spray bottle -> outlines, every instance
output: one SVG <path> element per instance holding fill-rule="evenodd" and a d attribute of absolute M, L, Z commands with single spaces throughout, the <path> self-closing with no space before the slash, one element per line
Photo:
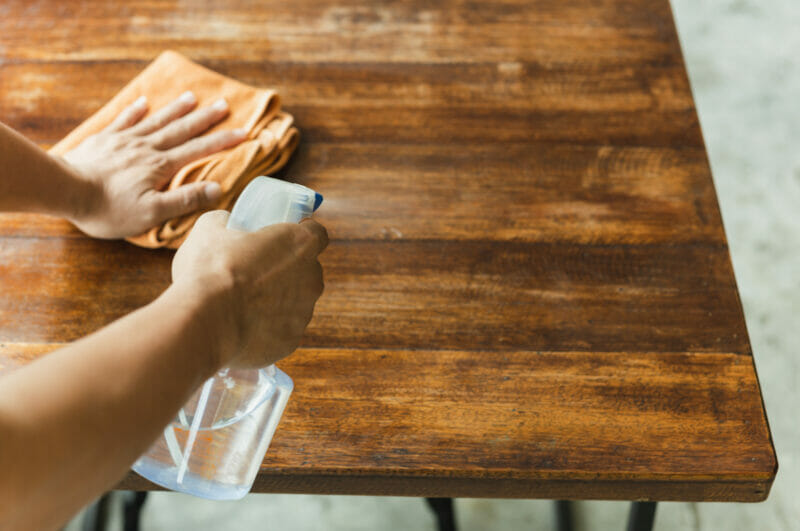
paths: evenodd
<path fill-rule="evenodd" d="M 293 388 L 292 379 L 275 365 L 259 369 L 223 369 L 206 381 L 185 405 L 147 452 L 134 463 L 132 469 L 149 480 L 168 489 L 210 499 L 223 500 L 239 499 L 249 492 Z M 284 222 L 296 223 L 312 215 L 322 202 L 322 196 L 304 186 L 262 176 L 255 179 L 243 191 L 232 210 L 227 227 L 232 230 L 255 231 L 268 225 Z"/>

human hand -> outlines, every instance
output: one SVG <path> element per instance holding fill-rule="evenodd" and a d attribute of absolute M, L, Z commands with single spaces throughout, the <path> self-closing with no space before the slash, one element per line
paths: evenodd
<path fill-rule="evenodd" d="M 302 335 L 312 316 L 315 303 L 323 291 L 323 273 L 317 256 L 327 247 L 328 237 L 325 228 L 315 221 L 308 219 L 298 224 L 276 224 L 251 233 L 226 229 L 228 213 L 224 211 L 212 211 L 201 216 L 173 259 L 172 268 L 173 286 L 195 296 L 199 295 L 211 327 L 217 327 L 215 336 L 219 341 L 219 354 L 215 367 L 257 368 L 273 363 L 292 353 L 298 346 Z"/>
<path fill-rule="evenodd" d="M 227 116 L 229 108 L 224 100 L 219 100 L 212 105 L 192 111 L 198 105 L 195 96 L 188 91 L 170 104 L 142 120 L 148 108 L 146 99 L 140 98 L 125 110 L 104 130 L 87 139 L 62 157 L 93 192 L 69 219 L 82 231 L 96 238 L 120 238 L 139 234 L 167 220 L 211 205 L 222 194 L 218 183 L 191 183 L 170 191 L 160 191 L 181 167 L 194 160 L 236 145 L 246 138 L 245 130 L 220 131 L 201 137 L 197 136 Z"/>

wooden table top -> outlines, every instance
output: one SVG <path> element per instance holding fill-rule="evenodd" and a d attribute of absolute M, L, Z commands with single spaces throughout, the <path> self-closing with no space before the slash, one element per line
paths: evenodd
<path fill-rule="evenodd" d="M 667 0 L 438 2 L 269 1 L 108 3 L 10 0 L 0 5 L 0 119 L 43 145 L 51 145 L 98 108 L 161 51 L 171 47 L 212 68 L 251 84 L 278 88 L 305 137 L 284 177 L 313 187 L 326 196 L 318 217 L 333 238 L 322 258 L 327 286 L 300 350 L 280 364 L 297 386 L 256 481 L 254 491 L 390 495 L 754 501 L 766 498 L 777 467 L 703 140 Z M 168 284 L 172 253 L 86 238 L 64 222 L 38 215 L 0 215 L 0 364 L 15 366 L 89 333 L 155 298 Z M 151 488 L 132 472 L 120 488 Z"/>

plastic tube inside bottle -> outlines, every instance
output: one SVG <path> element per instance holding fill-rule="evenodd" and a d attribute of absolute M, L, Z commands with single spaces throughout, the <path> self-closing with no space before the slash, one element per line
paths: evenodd
<path fill-rule="evenodd" d="M 182 460 L 180 465 L 177 477 L 177 483 L 182 484 L 187 467 L 193 445 L 202 419 L 204 415 L 206 406 L 214 379 L 210 377 L 204 385 L 201 392 L 190 429 Z"/>

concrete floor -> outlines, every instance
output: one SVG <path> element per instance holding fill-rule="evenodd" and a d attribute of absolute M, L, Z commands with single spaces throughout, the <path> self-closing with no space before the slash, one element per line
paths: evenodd
<path fill-rule="evenodd" d="M 797 332 L 800 310 L 800 30 L 800 0 L 673 0 L 673 7 L 705 136 L 761 383 L 780 463 L 780 472 L 767 502 L 759 504 L 715 504 L 661 503 L 656 516 L 656 529 L 787 530 L 800 529 L 800 430 L 797 409 L 800 404 L 800 336 Z M 195 531 L 231 529 L 352 530 L 434 530 L 434 519 L 421 499 L 330 496 L 250 495 L 240 502 L 212 503 L 173 493 L 152 494 L 143 514 L 142 528 L 146 531 L 191 529 Z M 526 501 L 462 499 L 455 502 L 459 527 L 464 531 L 492 529 L 519 530 L 553 529 L 551 503 L 543 501 Z M 582 502 L 577 505 L 578 529 L 623 529 L 628 504 L 607 502 Z"/>

